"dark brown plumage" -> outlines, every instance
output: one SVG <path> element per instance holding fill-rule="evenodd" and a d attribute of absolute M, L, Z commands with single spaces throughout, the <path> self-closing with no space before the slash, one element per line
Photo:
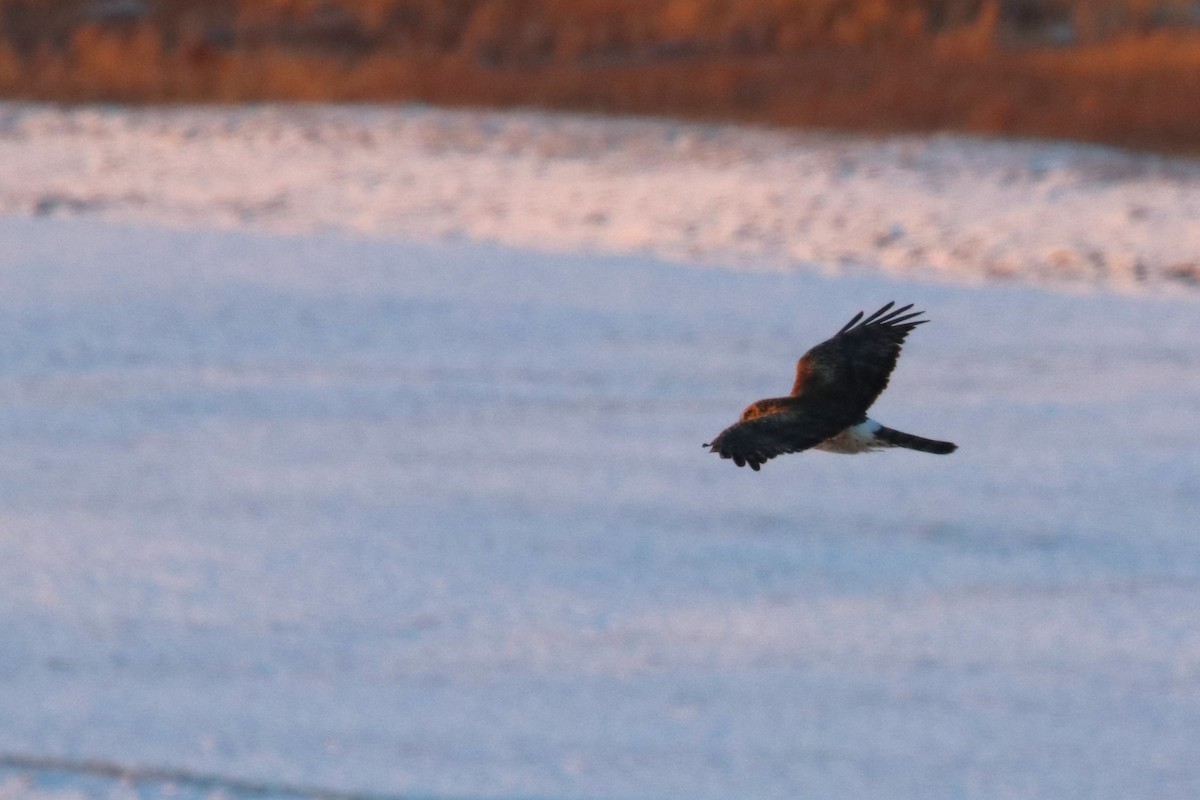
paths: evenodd
<path fill-rule="evenodd" d="M 758 470 L 764 462 L 779 455 L 816 448 L 845 454 L 895 446 L 941 454 L 952 452 L 957 447 L 951 443 L 927 439 L 887 428 L 867 418 L 867 411 L 885 388 L 909 331 L 929 320 L 916 319 L 924 312 L 908 312 L 912 304 L 894 309 L 892 301 L 864 319 L 861 310 L 834 336 L 809 350 L 798 362 L 791 396 L 760 400 L 745 409 L 739 422 L 720 433 L 707 448 L 738 465 Z"/>

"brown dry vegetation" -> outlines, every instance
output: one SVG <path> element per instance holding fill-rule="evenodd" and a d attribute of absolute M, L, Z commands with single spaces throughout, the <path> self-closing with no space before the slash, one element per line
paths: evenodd
<path fill-rule="evenodd" d="M 631 112 L 875 130 L 947 128 L 1079 138 L 1174 150 L 1200 150 L 1200 3 L 1179 0 L 156 0 L 0 0 L 0 95 L 14 98 L 134 102 L 288 100 L 419 100 L 444 104 L 529 105 L 611 112 Z"/>

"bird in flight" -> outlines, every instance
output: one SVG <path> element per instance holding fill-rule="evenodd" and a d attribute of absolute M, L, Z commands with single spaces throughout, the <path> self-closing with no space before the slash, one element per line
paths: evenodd
<path fill-rule="evenodd" d="M 934 454 L 949 454 L 958 448 L 953 443 L 928 439 L 889 428 L 867 417 L 867 411 L 887 385 L 906 337 L 913 328 L 929 320 L 917 319 L 924 311 L 909 312 L 912 304 L 894 309 L 892 301 L 864 319 L 861 310 L 834 336 L 809 350 L 798 362 L 794 384 L 790 396 L 759 400 L 744 410 L 739 421 L 720 433 L 711 443 L 704 446 L 740 467 L 747 465 L 756 471 L 768 460 L 782 454 L 817 449 L 835 453 L 852 454 L 893 447 L 901 447 Z"/>

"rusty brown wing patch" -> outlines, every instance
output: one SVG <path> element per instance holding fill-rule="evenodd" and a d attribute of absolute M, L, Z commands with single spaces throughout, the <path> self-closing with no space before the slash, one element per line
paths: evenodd
<path fill-rule="evenodd" d="M 799 361 L 792 395 L 847 405 L 855 410 L 850 424 L 861 421 L 869 408 L 888 384 L 889 377 L 896 364 L 906 337 L 913 328 L 928 321 L 916 319 L 923 311 L 910 312 L 911 304 L 892 310 L 895 302 L 889 302 L 864 320 L 862 311 L 853 317 L 836 335 L 809 350 Z"/>
<path fill-rule="evenodd" d="M 790 404 L 787 408 L 732 425 L 716 437 L 708 447 L 723 458 L 730 459 L 739 467 L 748 465 L 756 472 L 764 462 L 779 455 L 802 451 L 813 447 L 839 432 L 853 421 L 848 414 L 837 408 L 801 401 Z"/>

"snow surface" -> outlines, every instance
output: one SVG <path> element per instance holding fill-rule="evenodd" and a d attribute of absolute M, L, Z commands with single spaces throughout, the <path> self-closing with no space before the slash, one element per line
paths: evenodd
<path fill-rule="evenodd" d="M 1062 294 L 1034 286 L 915 281 L 871 269 L 764 271 L 775 255 L 720 239 L 697 258 L 736 261 L 735 269 L 698 269 L 623 249 L 538 214 L 579 210 L 552 192 L 573 163 L 593 189 L 610 168 L 609 220 L 630 215 L 642 154 L 687 133 L 716 154 L 666 167 L 695 175 L 694 202 L 728 169 L 730 209 L 739 202 L 745 141 L 846 149 L 863 163 L 899 153 L 1058 154 L 1106 169 L 1153 160 L 1079 147 L 949 140 L 836 140 L 653 123 L 364 109 L 131 112 L 6 106 L 0 177 L 9 214 L 0 220 L 0 798 L 414 797 L 675 800 L 807 798 L 1196 798 L 1200 793 L 1200 299 L 1192 292 Z M 700 448 L 751 400 L 788 390 L 794 359 L 853 315 L 890 299 L 918 303 L 934 321 L 916 331 L 873 417 L 899 429 L 959 443 L 958 453 L 800 454 L 741 471 Z M 457 128 L 491 143 L 430 142 L 402 168 L 470 181 L 545 173 L 501 240 L 577 251 L 554 254 L 484 242 L 443 241 L 447 219 L 484 239 L 466 198 L 436 206 L 440 183 L 424 187 L 429 216 L 403 216 L 382 147 L 377 199 L 353 204 L 365 150 L 324 146 L 338 123 L 385 141 Z M 277 180 L 293 186 L 279 213 L 223 217 Z M 1190 166 L 1160 160 L 1149 190 L 1189 195 Z M 1033 264 L 1035 239 L 1003 239 Z M 1162 246 L 1194 249 L 1195 225 Z M 843 186 L 871 213 L 868 187 Z M 124 169 L 106 162 L 115 148 L 130 148 Z M 568 157 L 545 145 L 562 129 Z M 139 180 L 144 203 L 119 200 Z M 670 245 L 625 243 L 672 255 Z"/>
<path fill-rule="evenodd" d="M 236 109 L 131 110 L 0 104 L 0 213 L 35 213 L 198 226 L 252 226 L 284 231 L 340 230 L 431 239 L 464 237 L 538 249 L 604 252 L 647 252 L 673 259 L 758 267 L 815 264 L 828 271 L 875 271 L 967 281 L 1004 279 L 1123 288 L 1200 286 L 1200 163 L 1075 144 L 990 141 L 958 136 L 847 137 L 668 122 L 414 108 L 265 106 Z"/>

